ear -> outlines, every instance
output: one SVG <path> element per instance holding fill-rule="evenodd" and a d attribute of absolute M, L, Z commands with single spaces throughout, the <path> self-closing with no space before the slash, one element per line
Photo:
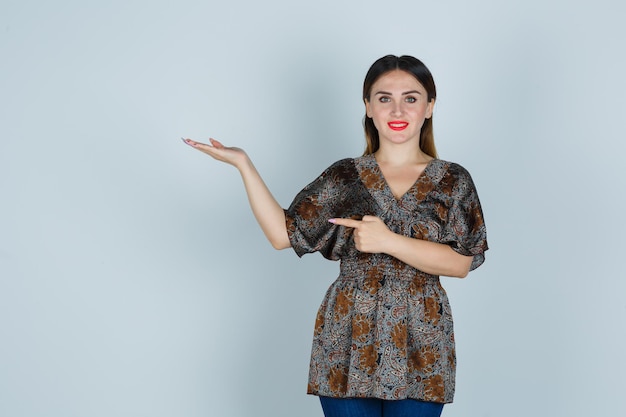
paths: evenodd
<path fill-rule="evenodd" d="M 425 117 L 426 119 L 430 119 L 432 117 L 434 109 L 435 103 L 435 99 L 431 99 L 428 104 L 427 107 Z"/>
<path fill-rule="evenodd" d="M 364 99 L 364 101 L 366 109 L 366 116 L 370 118 L 371 118 L 371 113 L 370 104 L 368 100 L 369 99 Z"/>

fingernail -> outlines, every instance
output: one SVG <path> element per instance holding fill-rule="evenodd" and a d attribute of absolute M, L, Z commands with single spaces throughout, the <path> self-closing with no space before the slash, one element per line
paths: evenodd
<path fill-rule="evenodd" d="M 328 220 L 329 222 L 334 224 L 336 222 L 334 218 Z"/>

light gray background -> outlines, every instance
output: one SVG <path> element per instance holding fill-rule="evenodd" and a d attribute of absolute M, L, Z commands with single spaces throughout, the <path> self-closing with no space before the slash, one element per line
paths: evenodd
<path fill-rule="evenodd" d="M 253 222 L 237 172 L 183 145 L 181 135 L 203 141 L 212 136 L 247 149 L 282 206 L 335 159 L 358 155 L 363 151 L 361 83 L 369 64 L 386 53 L 416 55 L 434 72 L 440 94 L 434 118 L 439 156 L 463 164 L 473 175 L 483 204 L 491 247 L 485 264 L 464 280 L 444 279 L 455 313 L 459 363 L 456 401 L 444 410 L 444 416 L 626 416 L 624 399 L 626 292 L 624 280 L 624 121 L 626 106 L 625 7 L 621 1 L 400 1 L 386 4 L 379 1 L 110 1 L 106 2 L 1 0 L 0 17 L 0 415 L 9 417 L 212 416 L 321 416 L 318 400 L 305 394 L 313 319 L 324 292 L 337 273 L 338 265 L 313 254 L 300 259 L 290 251 L 274 252 Z"/>

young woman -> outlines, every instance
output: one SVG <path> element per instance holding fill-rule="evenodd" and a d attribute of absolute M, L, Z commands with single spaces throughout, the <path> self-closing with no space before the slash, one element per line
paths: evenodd
<path fill-rule="evenodd" d="M 481 207 L 471 176 L 460 165 L 438 159 L 433 139 L 432 116 L 437 92 L 432 75 L 423 63 L 414 57 L 389 55 L 379 59 L 370 68 L 364 81 L 363 96 L 366 112 L 364 123 L 367 146 L 364 156 L 337 161 L 297 195 L 287 211 L 277 203 L 243 150 L 224 146 L 212 138 L 209 145 L 185 139 L 187 144 L 219 160 L 235 166 L 241 173 L 253 213 L 268 239 L 276 249 L 292 247 L 299 256 L 318 251 L 326 258 L 340 261 L 340 275 L 327 292 L 316 318 L 309 377 L 308 392 L 319 396 L 326 416 L 440 416 L 444 404 L 453 401 L 456 365 L 452 317 L 447 297 L 438 276 L 463 277 L 483 263 L 487 244 Z"/>

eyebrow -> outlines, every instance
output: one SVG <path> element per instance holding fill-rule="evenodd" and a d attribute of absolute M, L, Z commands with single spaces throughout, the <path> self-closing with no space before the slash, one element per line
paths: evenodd
<path fill-rule="evenodd" d="M 418 94 L 421 95 L 423 94 L 419 91 L 415 90 L 410 90 L 412 91 L 403 92 L 402 95 L 414 94 Z M 378 94 L 385 95 L 392 95 L 392 93 L 384 91 L 379 91 L 374 94 L 376 95 L 380 95 Z"/>

